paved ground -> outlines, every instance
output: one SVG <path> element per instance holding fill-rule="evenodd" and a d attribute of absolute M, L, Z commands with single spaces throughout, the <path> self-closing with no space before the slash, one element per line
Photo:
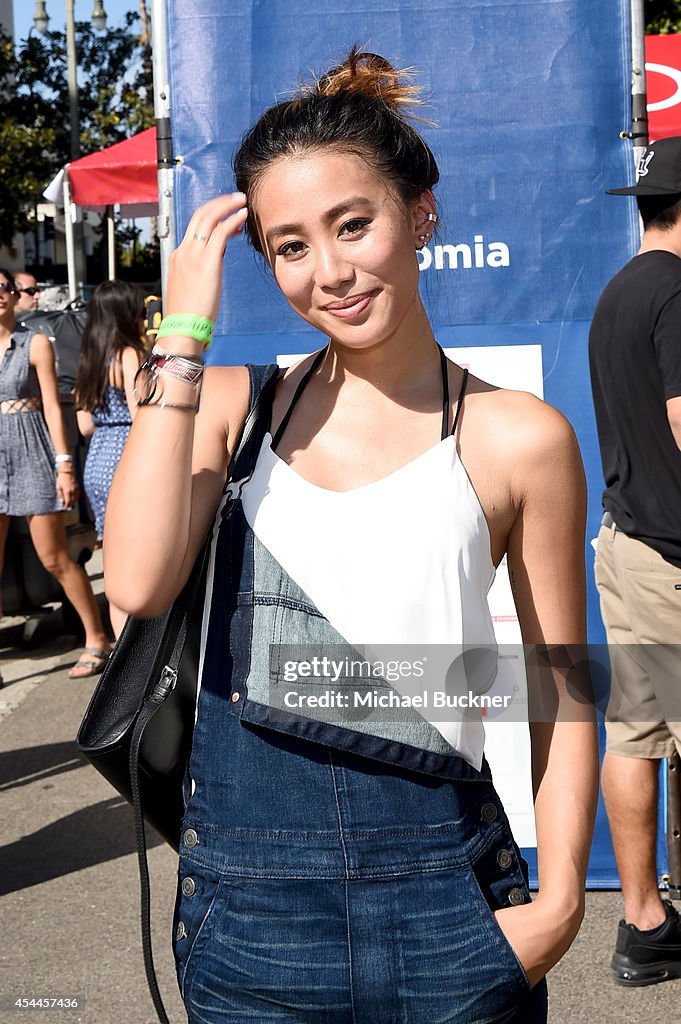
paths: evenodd
<path fill-rule="evenodd" d="M 0 626 L 0 666 L 9 685 L 0 692 L 0 785 L 3 831 L 0 849 L 0 916 L 4 937 L 0 945 L 0 1024 L 14 1024 L 27 1017 L 39 1024 L 154 1024 L 156 1017 L 146 990 L 139 941 L 137 868 L 130 809 L 95 771 L 81 761 L 72 742 L 95 681 L 70 681 L 64 671 L 74 659 L 73 638 L 62 637 L 60 613 L 55 612 L 40 623 L 31 648 L 20 648 L 21 623 L 13 619 Z M 613 985 L 607 967 L 621 903 L 619 893 L 588 893 L 586 919 L 576 943 L 550 977 L 552 1024 L 673 1024 L 681 1019 L 681 980 L 634 991 Z M 162 990 L 172 1024 L 186 1020 L 176 991 L 169 938 L 175 882 L 174 854 L 158 840 L 152 840 L 150 863 L 153 890 L 154 944 Z M 85 1002 L 80 1010 L 20 1011 L 12 1007 L 14 997 L 78 997 Z M 96 576 L 100 564 L 93 558 L 93 570 Z"/>

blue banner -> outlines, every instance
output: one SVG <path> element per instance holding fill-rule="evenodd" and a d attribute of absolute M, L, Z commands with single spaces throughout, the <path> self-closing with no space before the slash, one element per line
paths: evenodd
<path fill-rule="evenodd" d="M 353 43 L 386 57 L 397 67 L 414 67 L 431 105 L 423 112 L 437 127 L 422 127 L 440 165 L 441 181 L 436 193 L 441 220 L 435 239 L 420 256 L 424 300 L 440 341 L 445 346 L 540 346 L 544 397 L 567 415 L 577 432 L 586 466 L 590 495 L 588 541 L 596 536 L 601 512 L 602 479 L 588 374 L 587 339 L 589 322 L 602 287 L 636 250 L 638 226 L 633 202 L 604 195 L 604 189 L 632 181 L 631 143 L 619 137 L 630 121 L 630 45 L 629 0 L 453 0 L 436 4 L 429 0 L 364 0 L 360 10 L 329 0 L 169 0 L 171 99 L 174 155 L 183 158 L 176 175 L 176 219 L 180 234 L 197 205 L 234 187 L 230 161 L 240 137 L 266 107 L 284 97 L 299 81 L 343 58 Z M 320 338 L 291 312 L 260 259 L 240 239 L 231 244 L 226 257 L 223 298 L 212 359 L 223 363 L 262 362 L 319 348 Z M 590 871 L 591 885 L 617 882 L 606 828 L 599 825 Z M 589 640 L 599 644 L 604 638 L 592 576 L 589 595 Z"/>

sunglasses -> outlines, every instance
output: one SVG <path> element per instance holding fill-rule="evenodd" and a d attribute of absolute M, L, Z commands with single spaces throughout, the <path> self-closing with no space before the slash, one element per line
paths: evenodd
<path fill-rule="evenodd" d="M 20 288 L 17 290 L 21 293 L 24 293 L 32 297 L 40 292 L 40 287 L 31 286 L 26 288 Z"/>
<path fill-rule="evenodd" d="M 8 283 L 4 282 L 0 282 L 0 293 L 4 293 L 15 294 L 15 288 Z"/>

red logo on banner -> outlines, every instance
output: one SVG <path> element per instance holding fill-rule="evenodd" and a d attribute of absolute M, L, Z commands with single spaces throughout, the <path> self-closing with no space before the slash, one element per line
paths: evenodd
<path fill-rule="evenodd" d="M 673 136 L 681 136 L 681 35 L 652 35 L 645 38 L 646 78 L 650 140 Z"/>

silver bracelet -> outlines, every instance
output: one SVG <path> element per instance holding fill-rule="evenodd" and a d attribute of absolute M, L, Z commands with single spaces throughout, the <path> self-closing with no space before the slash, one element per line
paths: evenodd
<path fill-rule="evenodd" d="M 189 379 L 184 373 L 178 374 L 164 373 L 164 366 L 158 367 L 156 359 L 151 358 L 140 366 L 135 376 L 133 388 L 133 394 L 136 398 L 138 407 L 147 406 L 151 408 L 175 408 L 190 411 L 198 412 L 200 402 L 203 365 L 201 365 L 201 372 L 193 379 Z M 166 401 L 163 397 L 163 391 L 160 380 L 161 375 L 172 376 L 189 384 L 196 389 L 195 401 L 191 404 Z M 140 377 L 143 371 L 146 375 L 144 381 L 142 393 Z"/>
<path fill-rule="evenodd" d="M 158 372 L 175 379 L 183 380 L 197 387 L 201 379 L 205 368 L 201 358 L 166 352 L 155 345 L 152 351 L 150 361 L 158 368 Z"/>

